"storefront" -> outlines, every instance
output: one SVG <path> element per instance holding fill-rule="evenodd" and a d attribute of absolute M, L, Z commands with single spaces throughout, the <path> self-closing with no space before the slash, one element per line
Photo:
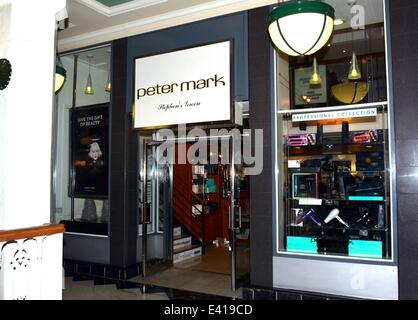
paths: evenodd
<path fill-rule="evenodd" d="M 172 234 L 163 232 L 172 228 L 172 201 L 175 184 L 166 189 L 163 184 L 173 178 L 169 168 L 164 180 L 149 181 L 141 175 L 142 168 L 147 171 L 148 154 L 159 153 L 157 129 L 137 131 L 133 127 L 175 126 L 182 120 L 161 117 L 141 118 L 141 109 L 134 109 L 135 99 L 176 92 L 170 82 L 137 83 L 136 63 L 141 62 L 140 70 L 148 68 L 146 58 L 227 41 L 231 51 L 231 106 L 249 105 L 249 111 L 242 124 L 222 117 L 195 120 L 206 130 L 225 127 L 252 131 L 263 129 L 261 172 L 247 177 L 249 225 L 243 226 L 240 207 L 245 207 L 229 194 L 233 211 L 226 209 L 226 216 L 241 236 L 246 235 L 250 246 L 250 279 L 244 291 L 244 298 L 259 299 L 302 298 L 306 296 L 392 299 L 417 297 L 407 274 L 414 264 L 414 254 L 404 254 L 415 241 L 409 226 L 410 204 L 400 204 L 400 198 L 414 204 L 415 182 L 404 182 L 414 172 L 415 162 L 397 158 L 397 148 L 407 149 L 407 140 L 417 141 L 405 133 L 406 127 L 416 132 L 413 122 L 398 113 L 397 108 L 407 108 L 406 103 L 398 99 L 404 95 L 403 87 L 393 93 L 394 77 L 402 82 L 398 61 L 405 54 L 392 45 L 400 14 L 409 8 L 378 0 L 359 2 L 357 7 L 338 0 L 326 0 L 342 23 L 335 26 L 332 38 L 314 55 L 290 56 L 276 50 L 269 39 L 267 18 L 273 7 L 263 7 L 113 41 L 109 44 L 63 53 L 60 58 L 68 74 L 67 83 L 58 96 L 57 160 L 55 166 L 55 220 L 66 222 L 64 257 L 68 271 L 127 280 L 145 272 L 143 261 L 148 261 L 145 251 L 160 251 L 164 261 L 173 261 Z M 101 184 L 91 185 L 92 179 L 84 177 L 83 168 L 88 168 L 89 160 L 86 154 L 99 166 Z M 187 85 L 206 90 L 210 81 L 199 82 L 200 78 L 191 78 Z M 101 83 L 92 95 L 87 93 L 86 82 Z M 234 180 L 237 173 L 232 162 L 226 175 Z M 225 79 L 213 74 L 213 86 Z M 152 211 L 154 219 L 147 219 L 143 209 Z M 147 202 L 148 190 L 157 197 Z M 197 176 L 201 170 L 196 167 L 192 173 Z M 402 229 L 409 237 L 400 236 Z M 228 206 L 220 200 L 219 206 Z"/>

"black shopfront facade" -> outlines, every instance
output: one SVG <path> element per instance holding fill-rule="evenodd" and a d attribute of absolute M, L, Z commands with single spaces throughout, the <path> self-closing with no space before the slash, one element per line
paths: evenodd
<path fill-rule="evenodd" d="M 303 291 L 303 282 L 298 290 L 286 285 L 281 287 L 276 278 L 281 266 L 277 264 L 277 238 L 276 217 L 280 215 L 277 199 L 277 181 L 275 164 L 277 160 L 276 121 L 276 52 L 271 44 L 267 31 L 267 17 L 272 7 L 264 7 L 123 39 L 111 42 L 112 88 L 109 105 L 109 219 L 107 236 L 97 237 L 70 232 L 65 235 L 64 256 L 64 265 L 67 271 L 95 275 L 103 274 L 105 265 L 109 273 L 104 276 L 126 280 L 138 273 L 139 254 L 137 205 L 138 135 L 132 128 L 132 116 L 134 57 L 141 56 L 234 38 L 234 55 L 235 101 L 248 101 L 250 106 L 249 129 L 263 129 L 263 169 L 262 174 L 250 177 L 251 231 L 250 282 L 244 289 L 244 299 L 298 299 L 308 297 L 321 299 L 342 297 L 379 298 L 379 296 L 362 296 L 362 286 L 345 294 L 336 294 L 318 289 L 307 288 Z M 416 149 L 418 134 L 416 127 L 417 112 L 414 106 L 417 82 L 413 71 L 418 63 L 413 55 L 418 29 L 414 22 L 414 13 L 418 13 L 418 5 L 405 0 L 385 1 L 387 40 L 388 103 L 392 118 L 388 123 L 392 132 L 391 143 L 391 218 L 392 250 L 389 264 L 395 272 L 396 283 L 388 290 L 397 293 L 389 297 L 404 299 L 416 299 L 418 295 L 416 275 L 418 238 L 415 231 L 417 221 L 414 210 L 418 192 L 415 172 L 418 166 Z M 298 268 L 303 268 L 303 260 L 311 260 L 305 256 L 298 261 Z M 361 260 L 360 264 L 374 263 Z M 293 264 L 289 256 L 289 268 Z"/>

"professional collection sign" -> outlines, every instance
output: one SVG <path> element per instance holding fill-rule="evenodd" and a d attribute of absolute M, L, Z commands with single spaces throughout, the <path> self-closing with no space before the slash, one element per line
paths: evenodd
<path fill-rule="evenodd" d="M 296 114 L 292 115 L 292 122 L 313 121 L 319 120 L 338 119 L 350 118 L 369 117 L 373 117 L 377 115 L 377 108 L 368 108 L 366 109 L 361 109 L 345 110 L 325 112 L 307 113 L 300 114 Z"/>
<path fill-rule="evenodd" d="M 70 190 L 70 195 L 79 198 L 107 198 L 108 194 L 108 129 L 108 104 L 95 106 L 76 108 L 71 109 L 71 151 L 73 182 L 72 187 Z"/>
<path fill-rule="evenodd" d="M 135 117 L 134 124 L 135 128 L 155 127 L 187 123 L 196 123 L 231 120 L 231 41 L 217 43 L 135 59 L 135 105 Z"/>

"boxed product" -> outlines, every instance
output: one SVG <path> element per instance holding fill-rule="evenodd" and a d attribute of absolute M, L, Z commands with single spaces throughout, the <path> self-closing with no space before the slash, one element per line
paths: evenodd
<path fill-rule="evenodd" d="M 384 169 L 384 153 L 380 151 L 376 151 L 378 152 L 360 152 L 356 154 L 356 169 L 359 171 L 383 171 Z"/>
<path fill-rule="evenodd" d="M 383 130 L 379 129 L 374 129 L 372 130 L 368 130 L 356 131 L 350 132 L 350 139 L 351 143 L 362 144 L 381 142 L 383 141 Z"/>
<path fill-rule="evenodd" d="M 290 146 L 300 146 L 315 145 L 316 143 L 316 134 L 291 134 L 287 135 L 287 145 Z"/>

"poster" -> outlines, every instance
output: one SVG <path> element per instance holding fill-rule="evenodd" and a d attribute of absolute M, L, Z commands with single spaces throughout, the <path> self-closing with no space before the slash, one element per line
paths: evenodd
<path fill-rule="evenodd" d="M 302 106 L 318 104 L 322 104 L 327 102 L 327 86 L 326 65 L 318 65 L 318 72 L 323 82 L 319 85 L 311 85 L 309 82 L 311 76 L 313 72 L 313 67 L 295 69 L 294 74 L 295 81 L 295 85 L 294 102 L 295 106 Z"/>
<path fill-rule="evenodd" d="M 233 53 L 232 40 L 195 47 L 135 59 L 134 99 L 135 117 L 134 128 L 147 128 L 174 125 L 181 123 L 197 123 L 217 121 L 231 121 L 232 96 L 232 69 L 231 54 Z"/>
<path fill-rule="evenodd" d="M 71 109 L 71 160 L 72 166 L 71 171 L 72 177 L 71 181 L 73 182 L 70 188 L 70 195 L 79 198 L 97 198 L 104 199 L 108 197 L 108 170 L 109 156 L 108 152 L 109 148 L 108 133 L 109 129 L 108 124 L 108 104 L 102 104 L 86 107 L 75 108 Z"/>

